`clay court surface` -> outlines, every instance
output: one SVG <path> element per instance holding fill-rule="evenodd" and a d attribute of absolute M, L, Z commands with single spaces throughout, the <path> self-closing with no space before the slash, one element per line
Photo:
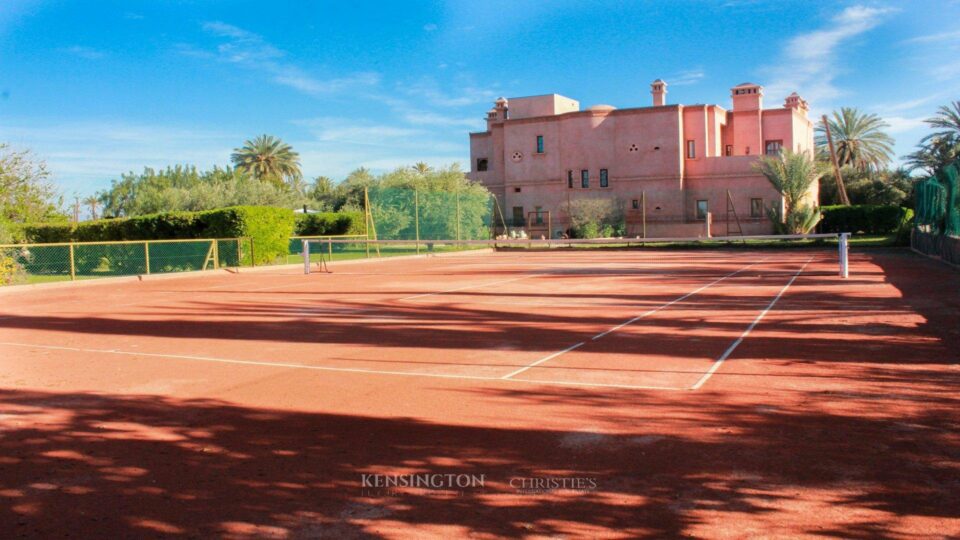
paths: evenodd
<path fill-rule="evenodd" d="M 294 267 L 0 292 L 0 536 L 361 538 L 488 537 L 938 537 L 960 534 L 960 272 L 904 250 L 851 252 L 851 278 L 838 278 L 836 252 L 826 249 L 583 251 L 489 253 L 331 264 L 332 274 L 306 274 Z M 426 474 L 483 476 L 483 486 L 458 489 L 364 487 L 362 475 Z M 577 489 L 523 490 L 520 479 L 576 479 Z"/>

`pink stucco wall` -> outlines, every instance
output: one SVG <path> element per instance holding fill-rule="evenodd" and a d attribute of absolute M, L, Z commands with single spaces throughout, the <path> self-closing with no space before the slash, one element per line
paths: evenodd
<path fill-rule="evenodd" d="M 762 199 L 764 206 L 779 205 L 779 195 L 753 167 L 758 155 L 763 154 L 765 141 L 782 139 L 784 148 L 804 151 L 812 149 L 812 126 L 804 107 L 762 109 L 762 88 L 756 85 L 741 85 L 732 90 L 733 109 L 729 111 L 717 105 L 669 105 L 621 109 L 601 105 L 580 111 L 577 101 L 554 94 L 509 99 L 499 105 L 510 113 L 488 118 L 489 131 L 471 134 L 471 178 L 483 183 L 495 194 L 508 221 L 515 207 L 522 207 L 524 216 L 538 208 L 551 212 L 552 236 L 560 235 L 569 224 L 564 208 L 569 201 L 582 198 L 615 199 L 626 208 L 629 233 L 635 235 L 641 212 L 632 208 L 633 200 L 646 199 L 647 236 L 684 236 L 703 229 L 703 222 L 696 218 L 697 200 L 706 200 L 714 222 L 714 235 L 727 232 L 728 193 L 745 234 L 772 233 L 772 225 L 765 215 L 750 217 L 751 199 Z M 608 170 L 609 187 L 600 187 L 600 169 Z M 589 171 L 589 188 L 581 188 L 581 170 Z M 487 159 L 488 171 L 476 171 L 478 157 Z M 687 157 L 687 140 L 695 143 L 695 157 Z M 543 136 L 544 152 L 537 153 L 537 136 Z M 574 188 L 568 187 L 568 171 L 572 171 Z M 817 194 L 813 189 L 808 198 L 815 202 Z M 732 155 L 727 156 L 727 145 L 732 145 Z"/>

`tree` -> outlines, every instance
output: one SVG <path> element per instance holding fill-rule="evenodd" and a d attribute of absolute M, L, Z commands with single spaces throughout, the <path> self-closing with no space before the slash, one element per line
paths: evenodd
<path fill-rule="evenodd" d="M 425 176 L 434 170 L 426 163 L 424 162 L 416 162 L 412 168 L 417 174 Z"/>
<path fill-rule="evenodd" d="M 97 196 L 89 196 L 84 199 L 83 202 L 90 210 L 90 216 L 91 220 L 96 220 L 98 216 L 97 215 L 97 211 L 100 201 Z"/>
<path fill-rule="evenodd" d="M 921 170 L 929 174 L 933 174 L 938 170 L 943 168 L 960 158 L 960 101 L 954 101 L 950 104 L 939 107 L 937 113 L 932 117 L 924 120 L 930 127 L 939 130 L 924 137 L 918 145 L 916 151 L 906 156 L 907 166 L 912 170 Z"/>
<path fill-rule="evenodd" d="M 769 216 L 780 234 L 803 234 L 812 230 L 821 217 L 819 209 L 805 200 L 810 192 L 810 188 L 823 176 L 823 166 L 808 154 L 785 151 L 778 157 L 764 156 L 755 164 L 755 168 L 762 174 L 781 195 L 783 200 L 783 209 L 776 206 L 768 210 Z"/>
<path fill-rule="evenodd" d="M 850 165 L 859 171 L 880 170 L 891 161 L 893 152 L 892 146 L 895 141 L 882 130 L 890 126 L 875 114 L 866 114 L 855 108 L 842 107 L 839 111 L 833 111 L 829 125 L 840 167 Z M 819 124 L 816 128 L 816 145 L 819 153 L 828 152 L 825 128 Z"/>
<path fill-rule="evenodd" d="M 237 205 L 265 205 L 295 208 L 302 206 L 306 199 L 285 185 L 258 181 L 245 172 L 229 168 L 215 167 L 211 170 L 201 171 L 192 166 L 177 165 L 160 170 L 146 168 L 139 174 L 130 172 L 113 181 L 110 189 L 99 195 L 103 216 L 127 217 L 161 212 L 184 211 L 198 211 Z"/>
<path fill-rule="evenodd" d="M 264 134 L 252 140 L 247 140 L 242 148 L 235 149 L 231 159 L 237 169 L 245 171 L 258 180 L 265 181 L 270 181 L 278 184 L 285 180 L 302 177 L 298 153 L 280 139 L 269 135 Z"/>
<path fill-rule="evenodd" d="M 57 209 L 62 202 L 49 178 L 50 174 L 44 162 L 35 158 L 29 150 L 19 151 L 11 149 L 8 145 L 0 143 L 0 226 L 4 222 L 24 223 L 66 219 Z"/>

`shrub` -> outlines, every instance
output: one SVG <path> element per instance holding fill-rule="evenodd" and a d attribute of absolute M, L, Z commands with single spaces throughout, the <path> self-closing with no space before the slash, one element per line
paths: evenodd
<path fill-rule="evenodd" d="M 31 243 L 100 242 L 146 240 L 250 237 L 254 243 L 255 263 L 272 262 L 286 256 L 288 252 L 288 238 L 293 234 L 294 226 L 293 212 L 288 209 L 273 207 L 239 206 L 201 212 L 180 212 L 148 215 L 121 219 L 108 219 L 72 224 L 30 224 L 22 227 L 23 236 L 20 240 Z M 97 266 L 98 262 L 92 260 L 83 264 Z"/>
<path fill-rule="evenodd" d="M 846 232 L 868 234 L 889 234 L 899 232 L 912 218 L 913 212 L 909 209 L 898 206 L 864 205 L 856 205 L 852 206 L 825 206 L 821 208 L 823 216 L 821 231 L 826 233 L 837 232 Z"/>
<path fill-rule="evenodd" d="M 215 238 L 250 237 L 254 243 L 255 257 L 254 262 L 258 264 L 274 262 L 289 255 L 289 239 L 294 233 L 294 213 L 288 209 L 273 207 L 239 206 L 198 213 L 197 219 L 204 237 Z"/>
<path fill-rule="evenodd" d="M 325 212 L 310 214 L 295 214 L 295 232 L 297 236 L 353 235 L 365 235 L 364 218 L 363 212 Z"/>
<path fill-rule="evenodd" d="M 574 237 L 579 238 L 611 237 L 615 232 L 624 230 L 624 214 L 622 204 L 619 200 L 599 199 L 580 199 L 569 203 L 567 211 L 570 216 L 571 226 Z"/>

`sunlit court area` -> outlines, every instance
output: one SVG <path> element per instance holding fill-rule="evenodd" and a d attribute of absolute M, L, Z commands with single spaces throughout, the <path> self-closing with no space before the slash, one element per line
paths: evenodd
<path fill-rule="evenodd" d="M 898 249 L 850 253 L 849 278 L 840 278 L 836 246 L 789 249 L 479 249 L 431 255 L 329 262 L 325 271 L 292 266 L 184 277 L 118 281 L 4 293 L 0 332 L 3 438 L 4 523 L 26 536 L 58 536 L 80 528 L 95 536 L 201 535 L 252 536 L 330 534 L 337 536 L 642 536 L 707 535 L 735 520 L 738 531 L 775 535 L 798 531 L 852 536 L 866 530 L 936 536 L 957 521 L 939 519 L 958 503 L 954 487 L 959 299 L 954 269 Z M 416 484 L 416 478 L 455 482 L 439 488 Z"/>
<path fill-rule="evenodd" d="M 666 0 L 482 0 L 320 2 L 247 0 L 171 2 L 0 0 L 0 539 L 225 539 L 229 540 L 922 539 L 960 538 L 960 30 L 960 0 Z"/>

